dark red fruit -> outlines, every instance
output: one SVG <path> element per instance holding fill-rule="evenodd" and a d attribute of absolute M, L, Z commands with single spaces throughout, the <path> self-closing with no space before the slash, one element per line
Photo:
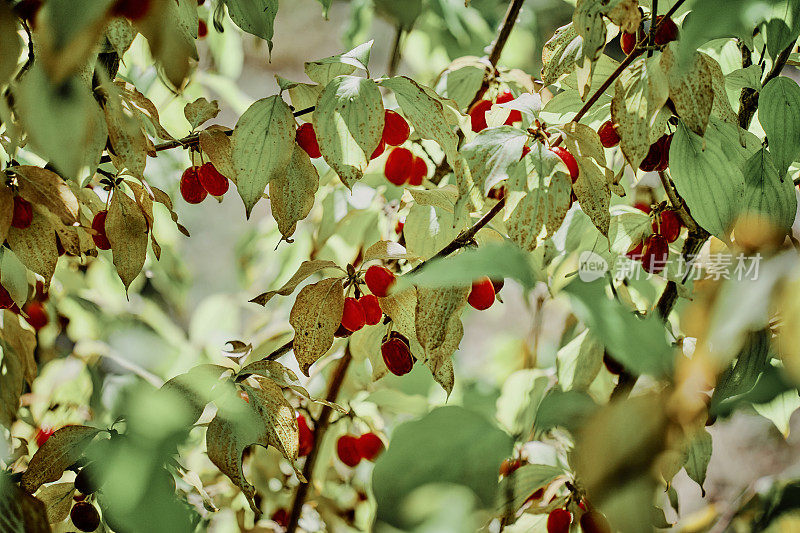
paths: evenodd
<path fill-rule="evenodd" d="M 620 45 L 622 50 L 624 54 L 629 55 L 632 53 L 637 43 L 637 36 L 635 33 L 631 33 L 623 32 L 620 37 Z"/>
<path fill-rule="evenodd" d="M 361 458 L 357 448 L 357 437 L 350 435 L 343 435 L 338 439 L 336 447 L 337 449 L 337 454 L 340 460 L 346 465 L 350 467 L 355 467 L 360 462 Z"/>
<path fill-rule="evenodd" d="M 367 325 L 376 325 L 381 321 L 383 314 L 379 304 L 378 298 L 373 294 L 366 294 L 359 297 L 358 301 L 362 308 L 365 316 L 365 321 Z"/>
<path fill-rule="evenodd" d="M 11 224 L 12 227 L 20 229 L 26 229 L 31 225 L 33 216 L 33 208 L 31 203 L 19 196 L 15 196 L 13 199 L 13 212 Z"/>
<path fill-rule="evenodd" d="M 374 151 L 369 159 L 373 160 L 381 156 L 384 152 L 386 147 L 386 143 L 382 140 L 381 140 L 378 146 Z"/>
<path fill-rule="evenodd" d="M 14 306 L 14 302 L 10 294 L 4 286 L 0 285 L 0 309 L 9 309 Z"/>
<path fill-rule="evenodd" d="M 43 4 L 43 0 L 23 0 L 15 5 L 14 8 L 20 18 L 24 20 L 30 25 L 34 27 L 35 18 Z"/>
<path fill-rule="evenodd" d="M 289 523 L 289 514 L 287 510 L 283 508 L 281 508 L 272 513 L 271 520 L 276 523 L 284 529 L 288 527 Z"/>
<path fill-rule="evenodd" d="M 669 150 L 671 143 L 671 135 L 664 135 L 651 145 L 647 155 L 641 163 L 639 168 L 645 172 L 662 171 L 668 169 L 669 155 Z"/>
<path fill-rule="evenodd" d="M 620 141 L 620 138 L 617 132 L 617 125 L 610 120 L 608 120 L 597 130 L 602 144 L 606 148 L 611 148 L 618 145 Z"/>
<path fill-rule="evenodd" d="M 350 336 L 353 332 L 347 329 L 342 325 L 340 324 L 336 331 L 335 330 L 334 336 L 338 338 L 345 338 Z"/>
<path fill-rule="evenodd" d="M 37 446 L 39 447 L 43 446 L 48 439 L 52 436 L 55 431 L 55 429 L 49 426 L 42 426 L 37 432 L 35 439 Z"/>
<path fill-rule="evenodd" d="M 187 203 L 194 204 L 199 204 L 205 199 L 208 193 L 201 183 L 198 176 L 198 166 L 191 166 L 183 172 L 180 182 L 180 191 L 182 196 Z"/>
<path fill-rule="evenodd" d="M 502 461 L 499 470 L 500 476 L 506 477 L 513 473 L 523 465 L 523 462 L 519 459 L 506 459 Z"/>
<path fill-rule="evenodd" d="M 229 187 L 229 182 L 227 178 L 221 174 L 211 162 L 207 162 L 200 166 L 197 172 L 198 178 L 201 184 L 206 191 L 213 196 L 223 196 L 227 191 Z"/>
<path fill-rule="evenodd" d="M 660 139 L 661 143 L 660 147 L 661 149 L 661 161 L 659 165 L 656 169 L 658 171 L 664 171 L 668 169 L 669 165 L 669 156 L 671 144 L 673 136 L 672 134 L 664 136 Z"/>
<path fill-rule="evenodd" d="M 644 252 L 642 256 L 642 266 L 645 271 L 655 274 L 660 272 L 665 268 L 669 253 L 668 243 L 664 237 L 660 235 L 651 235 L 645 242 Z"/>
<path fill-rule="evenodd" d="M 395 226 L 395 231 L 397 235 L 401 235 L 403 231 L 404 226 L 404 222 L 402 221 L 397 221 L 396 225 Z"/>
<path fill-rule="evenodd" d="M 549 513 L 547 521 L 547 533 L 568 533 L 572 519 L 572 514 L 567 509 L 561 508 L 553 510 Z"/>
<path fill-rule="evenodd" d="M 491 282 L 492 283 L 495 294 L 499 294 L 499 293 L 504 286 L 504 280 L 505 279 L 502 278 L 498 279 L 492 279 Z"/>
<path fill-rule="evenodd" d="M 474 104 L 469 111 L 471 122 L 471 127 L 474 132 L 479 132 L 487 128 L 488 126 L 486 119 L 486 112 L 490 110 L 492 102 L 485 100 L 481 100 Z"/>
<path fill-rule="evenodd" d="M 579 172 L 579 168 L 575 157 L 568 151 L 562 147 L 557 146 L 550 149 L 553 153 L 559 156 L 564 163 L 566 165 L 573 183 L 578 180 Z"/>
<path fill-rule="evenodd" d="M 401 376 L 410 372 L 413 367 L 414 361 L 408 342 L 405 338 L 397 334 L 393 334 L 390 339 L 384 342 L 381 347 L 381 351 L 382 357 L 389 371 L 396 375 Z"/>
<path fill-rule="evenodd" d="M 414 156 L 412 165 L 412 169 L 407 183 L 412 186 L 421 186 L 428 173 L 428 168 L 424 159 L 418 156 Z"/>
<path fill-rule="evenodd" d="M 411 151 L 405 148 L 394 148 L 390 153 L 386 161 L 385 166 L 384 173 L 388 181 L 395 185 L 399 186 L 407 182 L 411 175 L 413 164 L 413 160 L 414 156 Z"/>
<path fill-rule="evenodd" d="M 594 510 L 590 510 L 582 515 L 579 522 L 581 529 L 584 533 L 612 533 L 611 527 L 605 516 L 601 513 Z"/>
<path fill-rule="evenodd" d="M 27 322 L 37 331 L 38 331 L 47 325 L 49 321 L 48 315 L 42 303 L 37 301 L 33 301 L 26 303 L 23 307 L 23 312 L 25 313 Z"/>
<path fill-rule="evenodd" d="M 92 222 L 92 229 L 97 233 L 92 234 L 92 238 L 97 248 L 101 250 L 108 250 L 112 247 L 107 237 L 105 226 L 108 211 L 102 210 L 95 215 Z"/>
<path fill-rule="evenodd" d="M 298 414 L 297 418 L 299 442 L 298 449 L 298 457 L 304 457 L 310 453 L 313 447 L 314 442 L 313 433 L 309 427 L 305 418 L 302 414 Z"/>
<path fill-rule="evenodd" d="M 364 310 L 360 303 L 355 298 L 349 297 L 345 299 L 341 324 L 347 330 L 354 332 L 360 330 L 365 325 L 366 321 Z"/>
<path fill-rule="evenodd" d="M 666 210 L 654 217 L 651 224 L 654 232 L 663 236 L 668 243 L 672 243 L 679 237 L 682 225 L 681 219 L 675 210 Z"/>
<path fill-rule="evenodd" d="M 383 297 L 387 296 L 390 287 L 395 281 L 395 274 L 387 268 L 377 265 L 373 265 L 368 268 L 365 274 L 364 279 L 367 286 L 371 293 L 378 297 Z"/>
<path fill-rule="evenodd" d="M 520 159 L 521 160 L 527 155 L 531 152 L 531 148 L 527 146 L 523 146 L 522 151 L 522 153 Z"/>
<path fill-rule="evenodd" d="M 360 436 L 356 442 L 356 447 L 358 452 L 363 459 L 370 461 L 372 461 L 379 456 L 384 449 L 384 445 L 381 439 L 375 434 L 370 432 Z"/>
<path fill-rule="evenodd" d="M 207 23 L 203 20 L 201 18 L 198 22 L 198 38 L 201 38 L 199 39 L 205 38 L 208 34 L 208 28 Z"/>
<path fill-rule="evenodd" d="M 539 500 L 543 497 L 544 493 L 544 487 L 542 487 L 533 492 L 526 500 L 526 503 L 531 501 L 535 501 Z"/>
<path fill-rule="evenodd" d="M 643 202 L 638 202 L 633 205 L 634 208 L 638 209 L 646 214 L 649 214 L 652 210 L 652 209 L 651 205 Z"/>
<path fill-rule="evenodd" d="M 661 46 L 676 40 L 679 32 L 678 27 L 674 21 L 670 18 L 664 18 L 664 16 L 660 16 L 656 18 L 657 29 L 653 39 L 654 44 Z"/>
<path fill-rule="evenodd" d="M 509 116 L 504 123 L 506 125 L 511 125 L 522 120 L 522 116 L 520 110 L 510 110 Z M 508 102 L 514 99 L 513 95 L 510 91 L 506 91 L 497 96 L 496 103 L 500 104 Z"/>
<path fill-rule="evenodd" d="M 393 146 L 400 146 L 410 137 L 410 128 L 408 122 L 400 115 L 394 111 L 390 110 L 385 110 L 385 122 L 382 136 L 382 140 L 385 144 Z"/>
<path fill-rule="evenodd" d="M 101 483 L 101 473 L 97 463 L 89 463 L 80 470 L 76 476 L 74 483 L 75 489 L 84 495 L 90 495 L 97 491 Z"/>
<path fill-rule="evenodd" d="M 610 373 L 615 375 L 619 375 L 623 372 L 624 368 L 621 364 L 612 357 L 606 353 L 604 353 L 603 358 L 603 362 L 605 366 Z"/>
<path fill-rule="evenodd" d="M 296 132 L 296 141 L 300 147 L 304 149 L 309 156 L 309 157 L 313 159 L 321 157 L 321 153 L 315 131 L 313 125 L 310 123 L 303 123 L 298 128 Z"/>
<path fill-rule="evenodd" d="M 70 515 L 71 520 L 74 526 L 79 530 L 85 532 L 91 532 L 96 530 L 100 524 L 100 516 L 96 508 L 91 503 L 85 502 L 77 502 L 72 508 Z"/>
<path fill-rule="evenodd" d="M 472 283 L 471 290 L 467 302 L 474 308 L 478 310 L 484 310 L 489 308 L 495 302 L 495 292 L 493 284 L 490 278 L 485 276 Z"/>
<path fill-rule="evenodd" d="M 111 14 L 115 16 L 120 16 L 125 17 L 131 20 L 138 20 L 144 17 L 148 12 L 150 5 L 150 0 L 117 0 L 111 8 Z"/>
<path fill-rule="evenodd" d="M 644 245 L 644 241 L 640 242 L 625 254 L 629 259 L 636 260 L 641 260 Z"/>

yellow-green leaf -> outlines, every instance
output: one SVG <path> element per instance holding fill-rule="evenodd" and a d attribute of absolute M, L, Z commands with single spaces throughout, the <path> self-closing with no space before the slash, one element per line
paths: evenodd
<path fill-rule="evenodd" d="M 305 287 L 300 292 L 290 313 L 289 321 L 295 332 L 293 347 L 294 353 L 302 372 L 307 375 L 310 366 L 326 353 L 333 343 L 334 335 L 341 322 L 344 303 L 343 278 L 329 278 Z"/>

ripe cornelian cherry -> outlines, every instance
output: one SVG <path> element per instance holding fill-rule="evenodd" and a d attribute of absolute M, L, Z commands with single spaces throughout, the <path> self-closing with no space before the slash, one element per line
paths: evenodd
<path fill-rule="evenodd" d="M 637 35 L 634 33 L 623 32 L 620 37 L 620 45 L 622 50 L 624 54 L 629 55 L 632 53 L 637 43 Z"/>
<path fill-rule="evenodd" d="M 91 503 L 85 502 L 77 502 L 72 508 L 70 512 L 70 518 L 74 526 L 79 530 L 85 532 L 93 532 L 100 526 L 100 516 L 96 508 Z"/>
<path fill-rule="evenodd" d="M 299 442 L 298 447 L 298 456 L 303 457 L 309 454 L 313 447 L 313 433 L 309 427 L 305 418 L 302 414 L 298 414 L 297 418 Z"/>
<path fill-rule="evenodd" d="M 384 152 L 386 147 L 386 144 L 382 139 L 379 144 L 372 154 L 370 158 L 372 160 L 373 160 L 381 156 Z"/>
<path fill-rule="evenodd" d="M 666 20 L 663 15 L 656 18 L 657 29 L 653 39 L 654 44 L 661 46 L 673 41 L 677 40 L 679 31 L 675 22 L 670 18 L 666 18 Z"/>
<path fill-rule="evenodd" d="M 372 461 L 378 457 L 384 449 L 384 445 L 382 441 L 375 433 L 370 432 L 360 436 L 356 442 L 356 447 L 359 454 L 364 460 Z"/>
<path fill-rule="evenodd" d="M 522 120 L 521 111 L 517 110 L 511 110 L 509 116 L 504 123 L 506 125 L 511 125 Z M 505 91 L 497 97 L 496 102 L 498 104 L 506 103 L 513 100 L 514 98 L 513 94 L 509 91 Z"/>
<path fill-rule="evenodd" d="M 13 211 L 11 225 L 12 227 L 20 229 L 26 229 L 31 225 L 33 216 L 33 208 L 31 203 L 19 196 L 14 196 L 13 201 Z"/>
<path fill-rule="evenodd" d="M 382 135 L 382 139 L 387 145 L 396 146 L 402 145 L 410 137 L 410 128 L 408 123 L 401 115 L 394 111 L 390 110 L 385 110 L 385 121 Z"/>
<path fill-rule="evenodd" d="M 205 199 L 208 193 L 199 180 L 197 166 L 190 166 L 184 171 L 180 180 L 180 191 L 182 196 L 187 203 L 194 204 L 199 204 Z"/>
<path fill-rule="evenodd" d="M 108 212 L 107 210 L 102 210 L 95 215 L 92 222 L 92 229 L 97 233 L 92 234 L 92 238 L 97 248 L 101 250 L 108 250 L 112 247 L 107 237 L 106 232 L 105 225 Z"/>
<path fill-rule="evenodd" d="M 360 462 L 361 458 L 357 448 L 357 438 L 352 435 L 342 435 L 337 441 L 336 450 L 337 448 L 337 454 L 340 460 L 346 465 L 350 467 L 355 467 Z"/>
<path fill-rule="evenodd" d="M 418 186 L 422 185 L 423 181 L 427 177 L 428 169 L 427 165 L 424 159 L 418 156 L 413 157 L 412 169 L 407 183 L 412 186 Z"/>
<path fill-rule="evenodd" d="M 553 153 L 559 156 L 564 163 L 566 165 L 573 183 L 578 179 L 579 173 L 579 168 L 576 159 L 569 151 L 562 147 L 557 146 L 550 149 Z"/>
<path fill-rule="evenodd" d="M 394 148 L 390 153 L 385 164 L 384 173 L 388 181 L 395 185 L 400 186 L 407 182 L 411 175 L 413 164 L 413 160 L 414 156 L 411 151 L 405 148 Z"/>
<path fill-rule="evenodd" d="M 645 242 L 644 251 L 642 257 L 642 266 L 645 271 L 655 274 L 660 272 L 665 268 L 669 253 L 668 243 L 664 237 L 660 235 L 651 235 Z"/>
<path fill-rule="evenodd" d="M 507 477 L 518 469 L 523 465 L 522 461 L 519 459 L 504 459 L 500 465 L 499 472 L 503 477 Z"/>
<path fill-rule="evenodd" d="M 283 508 L 279 508 L 271 515 L 271 520 L 276 523 L 284 529 L 288 527 L 289 523 L 289 514 L 287 510 Z"/>
<path fill-rule="evenodd" d="M 395 274 L 386 267 L 375 265 L 371 265 L 366 272 L 364 278 L 366 284 L 371 293 L 378 297 L 383 297 L 387 296 L 390 287 L 395 281 Z"/>
<path fill-rule="evenodd" d="M 365 321 L 367 325 L 376 325 L 381 321 L 383 314 L 379 304 L 378 298 L 373 294 L 366 294 L 360 297 L 358 301 L 364 311 Z"/>
<path fill-rule="evenodd" d="M 46 441 L 52 436 L 55 431 L 55 429 L 49 426 L 42 426 L 38 431 L 35 437 L 35 440 L 38 447 L 43 446 Z"/>
<path fill-rule="evenodd" d="M 49 318 L 46 310 L 41 302 L 35 301 L 27 302 L 23 307 L 23 311 L 29 324 L 37 331 L 38 331 L 47 325 L 49 321 Z"/>
<path fill-rule="evenodd" d="M 393 332 L 388 340 L 383 343 L 381 347 L 381 353 L 388 370 L 394 374 L 400 376 L 406 374 L 412 370 L 414 362 L 407 339 L 401 335 Z"/>
<path fill-rule="evenodd" d="M 664 171 L 668 169 L 669 163 L 669 156 L 673 134 L 663 136 L 660 140 L 661 158 L 659 165 L 656 169 L 658 171 Z"/>
<path fill-rule="evenodd" d="M 395 232 L 397 235 L 401 235 L 403 231 L 404 226 L 404 222 L 399 220 L 398 220 L 395 226 Z"/>
<path fill-rule="evenodd" d="M 531 152 L 531 148 L 528 146 L 523 146 L 522 151 L 522 153 L 520 159 L 521 160 L 527 155 Z"/>
<path fill-rule="evenodd" d="M 603 362 L 607 370 L 612 374 L 617 375 L 621 374 L 624 369 L 622 365 L 607 353 L 604 353 L 603 358 Z"/>
<path fill-rule="evenodd" d="M 138 20 L 144 17 L 148 12 L 150 5 L 150 0 L 117 0 L 111 9 L 111 15 L 125 17 L 131 20 Z"/>
<path fill-rule="evenodd" d="M 495 302 L 495 292 L 494 287 L 490 278 L 485 276 L 472 283 L 471 290 L 467 301 L 472 307 L 478 310 L 484 310 L 489 308 Z"/>
<path fill-rule="evenodd" d="M 606 517 L 601 513 L 595 510 L 590 510 L 582 515 L 579 522 L 581 529 L 584 533 L 612 533 L 612 529 Z"/>
<path fill-rule="evenodd" d="M 631 249 L 625 254 L 629 259 L 636 260 L 641 260 L 644 244 L 643 240 Z"/>
<path fill-rule="evenodd" d="M 620 138 L 617 132 L 617 125 L 610 120 L 608 120 L 597 130 L 602 144 L 606 148 L 611 148 L 616 146 L 620 143 Z"/>
<path fill-rule="evenodd" d="M 488 126 L 486 119 L 486 112 L 490 110 L 493 102 L 486 100 L 479 100 L 469 111 L 472 131 L 477 133 L 487 128 Z"/>
<path fill-rule="evenodd" d="M 671 143 L 671 136 L 664 135 L 651 145 L 645 158 L 641 163 L 639 168 L 645 172 L 662 171 L 668 169 L 669 154 L 669 150 Z"/>
<path fill-rule="evenodd" d="M 634 209 L 635 208 L 645 213 L 645 214 L 649 214 L 652 210 L 652 206 L 650 204 L 642 202 L 638 202 L 633 205 Z"/>
<path fill-rule="evenodd" d="M 572 514 L 566 509 L 560 508 L 554 510 L 549 513 L 547 521 L 547 533 L 568 533 L 572 519 Z"/>
<path fill-rule="evenodd" d="M 365 325 L 366 321 L 364 310 L 360 303 L 355 298 L 349 297 L 345 299 L 341 324 L 347 330 L 354 332 L 360 330 Z"/>
<path fill-rule="evenodd" d="M 336 331 L 335 330 L 334 336 L 338 338 L 345 338 L 350 336 L 353 332 L 347 329 L 342 325 L 340 324 Z"/>
<path fill-rule="evenodd" d="M 200 19 L 199 18 L 198 25 L 198 38 L 203 39 L 201 38 L 205 38 L 208 34 L 208 28 L 207 24 L 204 20 Z"/>
<path fill-rule="evenodd" d="M 654 217 L 651 224 L 654 232 L 663 236 L 668 243 L 672 243 L 679 237 L 682 225 L 681 219 L 675 210 L 665 210 Z"/>
<path fill-rule="evenodd" d="M 0 285 L 0 309 L 9 309 L 14 306 L 14 302 L 10 294 L 4 286 Z"/>
<path fill-rule="evenodd" d="M 217 170 L 213 163 L 207 162 L 200 166 L 197 172 L 198 178 L 201 184 L 206 191 L 213 196 L 223 196 L 227 191 L 229 187 L 228 179 Z"/>
<path fill-rule="evenodd" d="M 303 123 L 298 128 L 296 132 L 296 141 L 301 148 L 313 159 L 321 157 L 321 153 L 315 131 L 313 125 L 310 123 Z"/>

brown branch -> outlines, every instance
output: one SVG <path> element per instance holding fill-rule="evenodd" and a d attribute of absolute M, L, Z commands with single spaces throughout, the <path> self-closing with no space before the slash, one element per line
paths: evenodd
<path fill-rule="evenodd" d="M 390 77 L 394 76 L 398 68 L 401 57 L 402 39 L 404 31 L 402 25 L 398 24 L 390 58 L 387 74 Z"/>
<path fill-rule="evenodd" d="M 321 442 L 329 425 L 332 409 L 328 405 L 324 405 L 316 422 L 313 434 L 313 444 L 307 457 L 302 472 L 308 483 L 300 483 L 296 490 L 290 514 L 289 522 L 286 529 L 287 533 L 295 533 L 308 491 L 311 485 L 316 460 Z M 326 396 L 327 402 L 335 402 L 341 389 L 344 379 L 352 358 L 348 341 L 346 345 L 344 354 L 333 371 Z"/>
<path fill-rule="evenodd" d="M 498 36 L 494 43 L 491 51 L 489 55 L 489 62 L 495 67 L 498 63 L 501 55 L 515 24 L 521 10 L 524 0 L 514 0 L 510 3 L 506 13 Z"/>
<path fill-rule="evenodd" d="M 748 129 L 759 103 L 759 92 L 749 88 L 744 88 L 740 97 L 739 126 L 744 129 Z M 794 42 L 791 45 L 781 52 L 775 60 L 772 68 L 762 82 L 762 87 L 780 74 L 785 66 L 794 47 Z M 741 48 L 744 57 L 745 51 L 749 52 L 743 45 Z M 746 60 L 743 59 L 743 65 Z"/>

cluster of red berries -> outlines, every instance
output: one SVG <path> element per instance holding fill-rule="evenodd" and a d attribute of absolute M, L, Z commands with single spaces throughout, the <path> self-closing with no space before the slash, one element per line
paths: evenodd
<path fill-rule="evenodd" d="M 509 91 L 505 91 L 497 96 L 494 102 L 490 100 L 479 100 L 470 108 L 469 112 L 472 130 L 477 133 L 487 128 L 488 126 L 486 118 L 486 114 L 491 108 L 494 103 L 499 104 L 505 103 L 514 99 L 513 94 Z M 512 110 L 503 125 L 511 125 L 522 120 L 522 116 L 520 110 Z"/>
<path fill-rule="evenodd" d="M 656 18 L 657 29 L 653 37 L 653 43 L 657 46 L 663 46 L 677 39 L 679 31 L 675 22 L 670 18 L 666 18 L 666 20 L 663 15 Z M 622 50 L 626 55 L 630 55 L 635 48 L 637 43 L 643 40 L 648 32 L 649 19 L 645 21 L 644 28 L 640 28 L 637 33 L 623 32 L 620 37 L 620 45 Z"/>
<path fill-rule="evenodd" d="M 336 333 L 338 337 L 345 337 L 362 328 L 366 325 L 375 325 L 379 323 L 383 317 L 383 313 L 380 307 L 378 299 L 374 294 L 365 294 L 357 298 L 349 297 L 345 298 L 341 323 Z"/>
<path fill-rule="evenodd" d="M 199 204 L 209 195 L 220 197 L 224 195 L 229 189 L 229 184 L 228 179 L 217 170 L 213 163 L 207 162 L 199 166 L 192 165 L 185 170 L 182 175 L 180 181 L 180 191 L 182 196 L 187 203 L 194 204 Z"/>
<path fill-rule="evenodd" d="M 24 304 L 21 311 L 27 322 L 37 331 L 45 327 L 49 322 L 49 316 L 43 302 L 47 299 L 47 293 L 37 294 L 36 298 Z M 20 309 L 14 301 L 6 288 L 0 285 L 0 310 L 7 309 L 16 314 L 20 314 Z"/>
<path fill-rule="evenodd" d="M 655 274 L 660 273 L 666 265 L 669 254 L 669 244 L 678 239 L 683 223 L 675 210 L 664 210 L 652 216 L 651 227 L 654 232 L 625 254 L 632 260 L 642 261 L 643 270 Z"/>
<path fill-rule="evenodd" d="M 664 135 L 651 145 L 646 156 L 640 164 L 639 169 L 646 172 L 661 171 L 665 171 L 669 165 L 669 152 L 673 136 L 673 134 Z M 618 133 L 618 125 L 609 120 L 600 126 L 598 130 L 598 134 L 602 144 L 606 148 L 611 148 L 617 146 L 620 141 L 620 137 Z"/>
<path fill-rule="evenodd" d="M 375 433 L 369 432 L 357 437 L 349 434 L 341 436 L 337 441 L 336 448 L 339 459 L 346 465 L 352 468 L 359 464 L 362 459 L 369 461 L 374 461 L 381 454 L 384 449 L 384 445 L 381 439 Z"/>
<path fill-rule="evenodd" d="M 611 527 L 604 515 L 593 508 L 582 513 L 578 523 L 583 533 L 612 533 Z M 548 514 L 547 525 L 547 533 L 569 533 L 573 518 L 572 513 L 565 508 L 559 508 L 552 511 Z M 581 509 L 586 508 L 582 502 L 578 504 Z"/>

